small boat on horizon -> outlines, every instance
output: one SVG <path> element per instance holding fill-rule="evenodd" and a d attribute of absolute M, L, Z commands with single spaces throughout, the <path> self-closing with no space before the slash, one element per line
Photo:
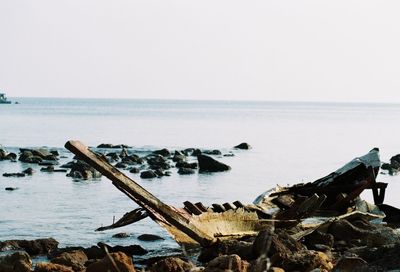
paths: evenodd
<path fill-rule="evenodd" d="M 5 93 L 0 93 L 0 104 L 11 104 L 12 102 L 8 100 Z"/>

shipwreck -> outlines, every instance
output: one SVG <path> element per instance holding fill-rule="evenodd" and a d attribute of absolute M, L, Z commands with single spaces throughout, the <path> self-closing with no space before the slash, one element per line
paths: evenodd
<path fill-rule="evenodd" d="M 284 228 L 288 229 L 295 226 L 301 226 L 302 231 L 295 233 L 293 237 L 300 239 L 314 230 L 332 222 L 332 218 L 338 218 L 361 217 L 368 220 L 376 219 L 381 220 L 386 216 L 381 210 L 391 213 L 397 213 L 397 209 L 383 203 L 387 184 L 375 181 L 380 168 L 379 149 L 375 148 L 363 156 L 356 158 L 341 168 L 322 178 L 312 182 L 285 187 L 278 186 L 258 196 L 252 204 L 243 205 L 239 200 L 232 203 L 214 204 L 208 208 L 201 203 L 184 202 L 184 208 L 179 208 L 166 204 L 130 178 L 108 163 L 103 156 L 92 151 L 79 141 L 68 141 L 65 146 L 69 150 L 79 159 L 86 162 L 111 180 L 114 186 L 141 207 L 127 213 L 119 220 L 110 226 L 98 228 L 98 231 L 125 226 L 138 221 L 148 216 L 166 230 L 178 244 L 191 245 L 210 246 L 222 240 L 236 239 L 246 236 L 255 236 L 261 231 L 273 228 Z M 374 204 L 362 201 L 359 196 L 366 189 L 372 189 Z M 311 217 L 321 219 L 310 223 L 304 220 Z M 398 219 L 395 214 L 387 217 Z"/>

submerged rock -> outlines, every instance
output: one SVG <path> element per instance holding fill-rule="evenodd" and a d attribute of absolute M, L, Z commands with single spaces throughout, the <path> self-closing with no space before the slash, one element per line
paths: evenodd
<path fill-rule="evenodd" d="M 83 179 L 101 178 L 102 174 L 86 163 L 82 161 L 78 160 L 71 165 L 71 169 L 69 173 L 69 174 L 66 175 L 73 178 Z"/>
<path fill-rule="evenodd" d="M 178 173 L 178 174 L 183 175 L 190 175 L 195 173 L 195 170 L 194 170 L 190 168 L 186 168 L 182 167 L 183 168 L 179 168 Z"/>
<path fill-rule="evenodd" d="M 23 173 L 4 173 L 3 176 L 6 177 L 25 177 L 25 174 Z"/>
<path fill-rule="evenodd" d="M 217 172 L 226 171 L 231 169 L 230 166 L 229 166 L 214 159 L 209 156 L 205 155 L 197 155 L 199 167 L 200 172 Z"/>
<path fill-rule="evenodd" d="M 163 240 L 165 239 L 157 235 L 149 234 L 143 234 L 138 236 L 138 240 L 145 241 L 152 241 Z"/>
<path fill-rule="evenodd" d="M 6 187 L 5 190 L 8 191 L 13 191 L 18 189 L 18 187 Z"/>
<path fill-rule="evenodd" d="M 32 175 L 35 171 L 30 167 L 26 169 L 21 172 L 25 174 L 28 175 Z"/>
<path fill-rule="evenodd" d="M 112 237 L 115 238 L 121 239 L 130 237 L 130 234 L 124 232 L 122 233 L 118 233 L 113 235 Z"/>

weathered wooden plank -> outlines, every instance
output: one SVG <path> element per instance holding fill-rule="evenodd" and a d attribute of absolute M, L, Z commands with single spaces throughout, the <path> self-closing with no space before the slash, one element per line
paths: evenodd
<path fill-rule="evenodd" d="M 184 204 L 185 208 L 186 209 L 192 214 L 199 215 L 203 212 L 202 211 L 192 203 L 190 201 L 186 201 L 182 204 Z"/>
<path fill-rule="evenodd" d="M 65 145 L 66 148 L 76 155 L 82 160 L 86 162 L 112 181 L 115 186 L 130 197 L 139 205 L 145 209 L 154 218 L 160 217 L 175 228 L 184 233 L 203 246 L 207 246 L 215 242 L 215 238 L 197 228 L 196 226 L 189 224 L 189 219 L 183 216 L 183 215 L 161 201 L 134 181 L 112 166 L 99 155 L 89 150 L 85 145 L 78 141 L 68 141 Z"/>
<path fill-rule="evenodd" d="M 235 210 L 236 208 L 233 204 L 226 202 L 228 203 L 224 203 L 223 206 L 226 210 Z"/>
<path fill-rule="evenodd" d="M 204 203 L 199 202 L 195 203 L 195 206 L 200 210 L 203 212 L 207 212 L 207 207 L 206 207 L 202 204 Z"/>
<path fill-rule="evenodd" d="M 222 205 L 218 204 L 214 204 L 216 203 L 212 204 L 213 210 L 213 211 L 218 213 L 223 212 L 225 212 L 225 209 Z"/>

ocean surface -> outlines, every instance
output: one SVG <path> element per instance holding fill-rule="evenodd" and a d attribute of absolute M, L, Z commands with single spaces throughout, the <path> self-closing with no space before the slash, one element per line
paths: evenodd
<path fill-rule="evenodd" d="M 380 147 L 382 161 L 388 161 L 392 155 L 400 153 L 400 104 L 375 104 L 213 101 L 59 99 L 47 98 L 10 98 L 20 104 L 0 105 L 0 144 L 9 151 L 18 152 L 19 147 L 46 147 L 59 150 L 64 157 L 61 162 L 69 162 L 73 156 L 63 148 L 66 141 L 76 139 L 89 146 L 96 146 L 102 143 L 125 144 L 138 154 L 165 147 L 171 150 L 179 150 L 191 147 L 221 150 L 223 154 L 233 151 L 234 157 L 216 157 L 221 161 L 231 166 L 232 170 L 222 173 L 179 176 L 174 168 L 170 177 L 142 181 L 138 174 L 127 174 L 167 204 L 181 206 L 185 200 L 207 204 L 239 201 L 249 204 L 261 193 L 278 184 L 283 185 L 312 181 L 330 173 L 357 156 L 361 156 L 374 147 Z M 0 240 L 54 237 L 64 246 L 91 246 L 101 241 L 114 245 L 139 244 L 149 250 L 160 254 L 164 251 L 179 250 L 178 246 L 161 227 L 148 219 L 123 228 L 101 232 L 93 231 L 98 227 L 111 224 L 114 216 L 118 218 L 138 206 L 115 188 L 107 178 L 89 181 L 75 181 L 61 173 L 42 173 L 39 166 L 33 166 L 36 171 L 35 175 L 22 178 L 5 178 L 2 173 L 20 171 L 30 166 L 19 162 L 0 161 Z M 400 207 L 400 177 L 381 174 L 376 179 L 389 183 L 385 202 Z M 137 240 L 137 236 L 144 233 L 156 234 L 166 238 L 161 242 L 142 242 Z M 234 150 L 233 146 L 246 141 L 253 147 L 249 151 Z M 117 232 L 127 232 L 133 236 L 126 239 L 111 238 Z M 363 193 L 363 198 L 372 201 L 372 191 Z M 19 187 L 16 191 L 5 191 L 4 187 Z"/>

